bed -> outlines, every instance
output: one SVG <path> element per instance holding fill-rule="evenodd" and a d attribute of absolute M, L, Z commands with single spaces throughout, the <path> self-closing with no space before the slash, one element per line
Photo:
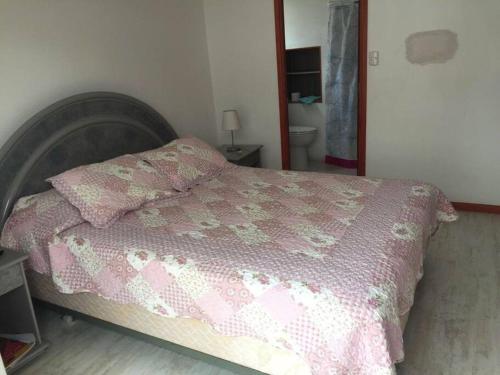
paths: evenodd
<path fill-rule="evenodd" d="M 376 179 L 305 172 L 278 171 L 234 166 L 192 188 L 189 193 L 177 199 L 156 202 L 128 213 L 109 228 L 98 229 L 84 222 L 54 232 L 39 254 L 32 250 L 28 264 L 31 293 L 35 298 L 269 374 L 390 374 L 404 357 L 402 335 L 422 268 L 427 243 L 440 222 L 456 220 L 455 212 L 443 194 L 433 186 L 417 181 Z M 18 198 L 49 190 L 45 179 L 74 167 L 159 147 L 178 137 L 166 120 L 149 106 L 131 97 L 113 93 L 87 93 L 66 99 L 41 112 L 19 129 L 0 151 L 0 173 L 6 177 L 0 187 L 2 244 L 30 252 L 30 241 L 15 241 L 9 230 L 8 218 Z"/>

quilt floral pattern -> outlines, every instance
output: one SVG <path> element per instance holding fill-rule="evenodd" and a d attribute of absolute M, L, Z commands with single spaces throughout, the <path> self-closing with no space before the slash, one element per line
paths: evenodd
<path fill-rule="evenodd" d="M 309 363 L 313 374 L 392 374 L 396 363 L 404 358 L 400 317 L 411 308 L 416 284 L 420 278 L 426 244 L 430 236 L 440 223 L 456 220 L 455 211 L 442 193 L 435 187 L 415 181 L 375 179 L 314 173 L 278 171 L 239 167 L 225 170 L 221 175 L 193 188 L 187 197 L 156 202 L 124 216 L 108 229 L 100 231 L 85 222 L 55 234 L 47 249 L 52 278 L 60 291 L 66 293 L 92 292 L 117 302 L 138 304 L 155 313 L 168 317 L 190 317 L 206 322 L 223 335 L 256 337 L 279 347 L 294 351 Z"/>
<path fill-rule="evenodd" d="M 52 189 L 45 192 L 20 198 L 16 203 L 11 214 L 3 229 L 0 245 L 7 248 L 22 250 L 29 252 L 28 266 L 37 272 L 44 274 L 50 274 L 50 263 L 47 250 L 48 241 L 53 238 L 54 234 L 75 226 L 85 222 L 77 208 L 72 205 L 61 195 L 56 190 Z"/>

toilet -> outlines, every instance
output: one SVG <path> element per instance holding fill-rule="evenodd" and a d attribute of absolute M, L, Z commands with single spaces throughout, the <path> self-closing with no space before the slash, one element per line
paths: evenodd
<path fill-rule="evenodd" d="M 312 144 L 315 139 L 318 130 L 314 127 L 304 126 L 290 126 L 289 129 L 290 153 L 291 159 L 291 166 L 292 170 L 308 170 L 308 147 Z"/>

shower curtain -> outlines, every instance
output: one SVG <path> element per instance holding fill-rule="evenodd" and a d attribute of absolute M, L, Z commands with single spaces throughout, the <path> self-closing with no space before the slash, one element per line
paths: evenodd
<path fill-rule="evenodd" d="M 326 117 L 326 152 L 325 162 L 347 168 L 357 168 L 357 117 L 358 95 L 358 20 L 359 6 L 357 1 L 351 0 L 332 0 L 329 4 L 329 26 L 327 76 L 325 91 Z"/>

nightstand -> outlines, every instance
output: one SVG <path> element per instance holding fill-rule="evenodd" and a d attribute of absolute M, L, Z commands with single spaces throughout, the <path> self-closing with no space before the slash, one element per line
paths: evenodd
<path fill-rule="evenodd" d="M 27 259 L 27 255 L 21 252 L 8 250 L 2 248 L 4 251 L 0 258 L 0 333 L 11 334 L 31 333 L 35 336 L 36 344 L 27 355 L 18 361 L 13 367 L 8 369 L 7 372 L 9 374 L 23 366 L 43 352 L 48 347 L 48 343 L 42 342 L 32 303 L 31 298 L 26 279 L 22 262 Z"/>
<path fill-rule="evenodd" d="M 261 167 L 260 154 L 260 149 L 264 146 L 260 145 L 236 145 L 242 150 L 234 152 L 228 152 L 227 149 L 230 145 L 223 145 L 218 147 L 218 150 L 225 156 L 227 160 L 234 164 L 242 166 L 255 167 Z"/>

